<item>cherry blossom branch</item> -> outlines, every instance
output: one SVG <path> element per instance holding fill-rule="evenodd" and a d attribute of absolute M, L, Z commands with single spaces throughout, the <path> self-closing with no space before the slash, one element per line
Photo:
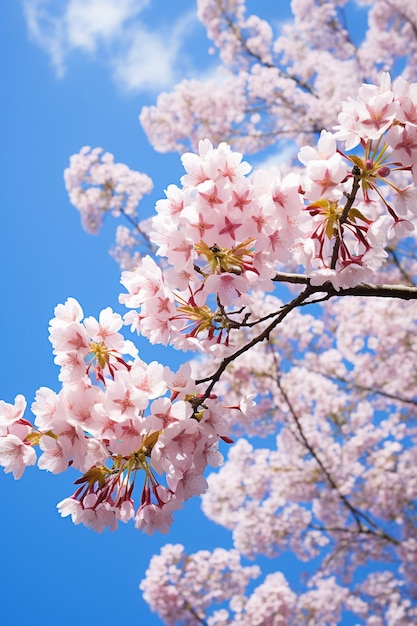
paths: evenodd
<path fill-rule="evenodd" d="M 133 227 L 139 234 L 142 238 L 142 245 L 147 249 L 149 253 L 155 256 L 156 246 L 152 242 L 147 232 L 141 228 L 139 220 L 136 220 L 124 210 L 123 206 L 120 211 L 124 217 Z"/>
<path fill-rule="evenodd" d="M 317 524 L 309 524 L 309 528 L 313 530 L 318 530 L 322 532 L 338 532 L 346 534 L 350 534 L 355 536 L 359 535 L 357 531 L 351 528 L 338 527 L 328 526 L 324 526 Z M 374 534 L 374 531 L 362 527 L 360 534 Z"/>
<path fill-rule="evenodd" d="M 285 391 L 282 386 L 279 375 L 277 374 L 275 381 L 282 395 L 296 426 L 304 446 L 316 461 L 327 480 L 338 496 L 344 505 L 351 513 L 355 521 L 358 528 L 358 532 L 362 532 L 363 528 L 361 520 L 361 516 L 357 510 L 349 501 L 344 494 L 341 493 L 337 485 L 332 477 L 315 451 L 310 444 L 304 432 L 299 419 L 286 392 Z M 275 363 L 277 367 L 276 354 L 272 352 Z"/>
<path fill-rule="evenodd" d="M 276 282 L 286 282 L 296 284 L 302 284 L 306 285 L 310 283 L 310 278 L 304 274 L 291 273 L 281 272 L 277 272 L 273 280 Z"/>
<path fill-rule="evenodd" d="M 391 285 L 387 284 L 377 285 L 367 284 L 363 283 L 355 287 L 337 290 L 329 281 L 319 286 L 312 286 L 309 277 L 301 274 L 283 273 L 277 273 L 274 279 L 277 282 L 286 282 L 294 284 L 303 284 L 308 286 L 310 290 L 310 295 L 325 292 L 325 295 L 319 299 L 309 300 L 307 295 L 297 306 L 305 306 L 327 301 L 332 297 L 339 296 L 385 297 L 396 298 L 407 300 L 412 300 L 417 299 L 417 287 L 408 287 L 404 285 Z M 248 321 L 249 317 L 247 314 L 244 320 L 240 324 L 230 319 L 224 314 L 225 318 L 232 323 L 230 327 L 236 328 L 241 327 L 251 328 L 279 315 L 281 311 L 274 311 L 252 322 Z M 413 402 L 415 401 L 392 397 L 392 399 L 397 399 L 404 402 Z"/>
<path fill-rule="evenodd" d="M 341 296 L 385 297 L 399 298 L 406 300 L 412 300 L 417 299 L 417 287 L 404 285 L 378 284 L 362 283 L 354 287 L 337 290 L 329 281 L 317 286 L 311 285 L 311 278 L 303 274 L 279 272 L 275 276 L 273 280 L 276 282 L 285 282 L 294 284 L 307 285 L 311 286 L 313 293 L 325 292 L 328 297 Z"/>
<path fill-rule="evenodd" d="M 288 135 L 293 135 L 300 132 L 300 128 L 299 127 L 295 128 L 289 128 L 284 130 L 278 129 L 270 131 L 262 130 L 262 137 L 268 137 L 272 138 L 281 136 L 288 137 Z M 236 129 L 230 130 L 230 137 L 234 138 L 238 137 L 243 138 L 247 137 L 252 138 L 259 138 L 259 134 L 257 131 L 253 132 L 247 131 L 245 128 L 243 131 L 239 131 Z M 303 134 L 308 135 L 316 135 L 320 132 L 320 128 L 318 125 L 314 125 L 309 129 L 303 129 Z"/>
<path fill-rule="evenodd" d="M 327 299 L 334 296 L 353 296 L 372 297 L 393 298 L 397 298 L 405 300 L 413 300 L 417 299 L 417 287 L 414 288 L 401 285 L 390 285 L 388 284 L 376 285 L 364 283 L 350 288 L 343 288 L 339 290 L 335 289 L 329 282 L 324 285 L 320 286 L 320 289 L 315 289 L 314 292 L 323 291 L 327 291 Z"/>
<path fill-rule="evenodd" d="M 223 360 L 215 373 L 211 376 L 197 380 L 195 384 L 199 384 L 211 381 L 206 390 L 201 400 L 203 402 L 208 398 L 215 385 L 219 380 L 222 374 L 230 363 L 242 354 L 246 352 L 254 346 L 263 341 L 269 339 L 271 333 L 278 324 L 294 309 L 299 306 L 313 293 L 311 285 L 307 285 L 305 289 L 295 298 L 290 302 L 282 307 L 281 311 L 276 314 L 276 318 L 258 335 L 249 342 Z"/>
<path fill-rule="evenodd" d="M 226 13 L 222 8 L 224 20 L 226 24 L 243 46 L 248 55 L 260 63 L 265 67 L 272 69 L 276 69 L 281 77 L 292 80 L 300 87 L 318 99 L 318 95 L 314 93 L 310 85 L 302 81 L 295 76 L 283 71 L 283 70 L 275 65 L 264 60 L 257 54 L 248 47 L 247 42 L 243 35 L 241 30 Z"/>
<path fill-rule="evenodd" d="M 325 301 L 335 296 L 347 296 L 351 295 L 369 297 L 398 297 L 406 300 L 417 299 L 417 289 L 400 285 L 380 285 L 362 284 L 355 287 L 337 290 L 329 281 L 323 285 L 317 286 L 311 285 L 310 279 L 306 276 L 294 274 L 280 274 L 281 279 L 295 283 L 306 284 L 305 288 L 295 299 L 283 306 L 280 310 L 252 323 L 242 322 L 241 327 L 246 326 L 251 327 L 272 316 L 276 317 L 261 333 L 239 349 L 224 359 L 214 374 L 196 381 L 197 384 L 211 381 L 204 394 L 202 401 L 208 398 L 215 385 L 229 364 L 242 354 L 264 340 L 268 340 L 271 333 L 277 325 L 281 323 L 292 310 L 300 306 L 317 303 L 318 299 L 310 302 L 309 297 L 316 293 L 326 292 L 326 295 L 319 301 Z"/>
<path fill-rule="evenodd" d="M 406 404 L 410 404 L 417 407 L 417 400 L 403 397 L 396 394 L 392 394 L 376 388 L 358 384 L 358 383 L 349 380 L 341 376 L 337 376 L 326 373 L 315 369 L 311 369 L 312 372 L 316 373 L 325 377 L 330 380 L 343 383 L 350 389 L 355 389 L 373 394 L 379 395 L 388 399 L 389 399 Z"/>
<path fill-rule="evenodd" d="M 123 207 L 120 210 L 120 212 L 124 217 L 133 227 L 136 230 L 143 236 L 146 241 L 146 243 L 150 246 L 149 236 L 142 230 L 138 221 L 133 218 L 130 214 L 126 213 L 126 212 Z"/>
<path fill-rule="evenodd" d="M 316 461 L 331 487 L 337 494 L 342 503 L 349 511 L 354 519 L 358 529 L 358 533 L 363 534 L 370 534 L 381 539 L 383 539 L 395 545 L 400 545 L 400 542 L 380 528 L 369 516 L 356 508 L 340 490 L 337 484 L 306 437 L 299 418 L 290 400 L 281 383 L 280 376 L 277 374 L 275 381 L 288 407 L 290 413 L 295 423 L 303 444 L 308 451 Z M 278 371 L 278 365 L 275 352 L 272 349 L 272 355 Z M 371 527 L 372 528 L 363 528 L 363 521 Z"/>
<path fill-rule="evenodd" d="M 183 610 L 189 611 L 194 618 L 203 626 L 208 626 L 208 624 L 206 620 L 198 615 L 196 611 L 190 604 L 187 600 L 184 601 Z"/>

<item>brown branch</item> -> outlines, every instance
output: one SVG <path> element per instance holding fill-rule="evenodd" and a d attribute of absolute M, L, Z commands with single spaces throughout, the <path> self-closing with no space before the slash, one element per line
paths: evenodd
<path fill-rule="evenodd" d="M 407 300 L 412 300 L 417 299 L 417 287 L 410 287 L 403 285 L 388 285 L 390 284 L 375 285 L 366 283 L 362 283 L 354 287 L 340 289 L 339 291 L 332 286 L 326 284 L 326 288 L 322 291 L 326 291 L 329 297 L 336 296 L 352 296 L 396 298 Z"/>
<path fill-rule="evenodd" d="M 303 444 L 305 447 L 315 460 L 332 488 L 337 494 L 339 498 L 352 515 L 356 523 L 359 532 L 362 532 L 363 528 L 359 513 L 351 504 L 344 494 L 342 494 L 334 480 L 309 442 L 303 430 L 299 419 L 288 397 L 281 384 L 278 374 L 275 381 L 286 403 L 290 413 L 295 423 Z"/>
<path fill-rule="evenodd" d="M 320 285 L 311 285 L 311 278 L 303 274 L 279 272 L 272 278 L 276 282 L 286 282 L 294 284 L 306 285 L 311 287 L 311 294 L 318 293 L 326 293 L 327 297 L 340 296 L 384 297 L 389 297 L 407 300 L 412 300 L 417 299 L 417 287 L 405 285 L 401 285 L 361 283 L 354 287 L 337 289 L 328 281 Z"/>
<path fill-rule="evenodd" d="M 332 381 L 339 382 L 344 384 L 350 389 L 355 389 L 366 392 L 372 394 L 379 395 L 385 398 L 398 402 L 405 404 L 410 404 L 417 407 L 417 400 L 409 398 L 405 398 L 401 396 L 384 391 L 380 389 L 359 384 L 354 381 L 350 381 L 342 376 L 337 376 L 323 372 L 322 371 L 309 368 L 311 372 L 316 373 Z"/>
<path fill-rule="evenodd" d="M 353 535 L 357 536 L 358 535 L 357 531 L 356 531 L 351 528 L 333 527 L 329 526 L 322 526 L 314 524 L 310 524 L 307 526 L 313 530 L 318 530 L 322 532 L 336 532 Z M 362 528 L 361 533 L 366 535 L 370 534 L 374 536 L 375 532 L 367 528 Z M 400 542 L 396 542 L 397 544 Z"/>
<path fill-rule="evenodd" d="M 304 306 L 318 302 L 318 300 L 309 300 L 310 296 L 320 293 L 326 294 L 320 301 L 327 300 L 335 296 L 339 296 L 388 297 L 395 297 L 407 300 L 417 299 L 417 287 L 413 288 L 401 285 L 375 285 L 363 283 L 355 287 L 337 290 L 331 283 L 327 282 L 319 286 L 312 286 L 309 277 L 296 274 L 277 274 L 275 280 L 280 277 L 282 281 L 304 284 L 305 288 L 298 296 L 275 312 L 268 315 L 262 321 L 271 316 L 275 317 L 270 324 L 258 335 L 246 344 L 224 359 L 213 375 L 196 380 L 196 384 L 210 382 L 200 402 L 208 398 L 215 385 L 230 363 L 257 344 L 269 339 L 271 333 L 284 319 L 290 312 L 299 306 Z M 252 323 L 242 322 L 240 327 L 257 325 L 261 320 Z"/>
<path fill-rule="evenodd" d="M 224 358 L 217 370 L 212 376 L 196 380 L 196 384 L 199 384 L 211 381 L 201 399 L 201 402 L 208 398 L 214 386 L 219 380 L 222 374 L 230 363 L 234 361 L 238 357 L 249 350 L 254 346 L 263 341 L 269 339 L 270 334 L 279 323 L 293 310 L 299 306 L 308 299 L 312 292 L 312 286 L 306 285 L 305 289 L 295 298 L 290 302 L 282 307 L 280 311 L 276 313 L 275 319 L 258 335 L 246 344 L 229 356 Z"/>
<path fill-rule="evenodd" d="M 348 219 L 349 212 L 352 207 L 359 189 L 360 185 L 361 172 L 358 166 L 354 165 L 352 169 L 353 180 L 351 193 L 347 195 L 347 200 L 338 224 L 338 228 L 336 236 L 336 240 L 334 245 L 330 267 L 330 268 L 335 270 L 343 234 L 343 225 Z"/>
<path fill-rule="evenodd" d="M 185 600 L 182 608 L 185 610 L 189 611 L 194 618 L 203 626 L 208 626 L 207 621 L 203 618 L 199 617 L 199 616 L 196 611 L 190 604 L 187 600 Z"/>
<path fill-rule="evenodd" d="M 287 282 L 297 284 L 302 284 L 306 285 L 310 283 L 310 278 L 303 274 L 291 273 L 281 272 L 277 272 L 272 280 L 278 282 Z"/>

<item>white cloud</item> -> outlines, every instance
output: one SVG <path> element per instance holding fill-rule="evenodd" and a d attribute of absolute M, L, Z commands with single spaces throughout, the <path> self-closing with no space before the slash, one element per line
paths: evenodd
<path fill-rule="evenodd" d="M 127 90 L 146 89 L 160 89 L 173 83 L 175 73 L 172 60 L 176 57 L 176 50 L 162 37 L 158 34 L 149 32 L 141 28 L 137 28 L 135 33 L 131 37 L 128 47 L 114 58 L 112 64 L 113 74 L 117 81 Z"/>
<path fill-rule="evenodd" d="M 150 31 L 137 24 L 128 32 L 124 36 L 126 45 L 114 58 L 112 66 L 115 79 L 127 90 L 159 90 L 172 85 L 179 77 L 178 67 L 180 63 L 181 48 L 186 38 L 187 32 L 191 31 L 196 22 L 195 11 L 181 15 L 175 22 L 171 24 L 169 29 L 165 28 L 159 31 Z"/>
<path fill-rule="evenodd" d="M 47 9 L 48 0 L 26 0 L 24 3 L 24 9 L 28 30 L 31 38 L 47 52 L 56 71 L 59 77 L 63 76 L 64 71 L 64 54 L 63 44 L 65 39 L 63 21 L 49 13 Z"/>
<path fill-rule="evenodd" d="M 195 12 L 184 13 L 163 30 L 147 28 L 139 16 L 150 3 L 149 0 L 60 0 L 23 0 L 25 16 L 30 37 L 47 53 L 57 76 L 63 78 L 72 53 L 78 51 L 107 65 L 116 81 L 126 90 L 158 90 L 171 86 L 176 81 L 181 48 L 187 34 L 197 22 Z"/>
<path fill-rule="evenodd" d="M 66 28 L 68 43 L 70 47 L 84 49 L 91 52 L 96 49 L 101 39 L 107 41 L 113 40 L 120 35 L 121 30 L 126 22 L 137 15 L 148 3 L 131 0 L 70 0 L 64 17 Z"/>

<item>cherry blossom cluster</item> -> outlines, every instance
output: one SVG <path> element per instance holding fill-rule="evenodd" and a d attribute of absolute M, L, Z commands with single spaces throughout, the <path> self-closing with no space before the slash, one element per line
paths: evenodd
<path fill-rule="evenodd" d="M 304 32 L 297 29 L 296 36 L 285 28 L 280 36 L 275 38 L 271 24 L 256 15 L 246 15 L 245 2 L 227 2 L 215 0 L 198 0 L 198 16 L 219 53 L 222 64 L 213 81 L 211 77 L 214 72 L 212 68 L 207 81 L 183 80 L 169 93 L 160 93 L 156 105 L 143 107 L 140 117 L 141 123 L 155 149 L 161 151 L 196 149 L 200 138 L 207 135 L 214 143 L 224 140 L 232 141 L 234 147 L 246 153 L 255 152 L 284 138 L 295 138 L 302 143 L 312 140 L 310 135 L 334 124 L 336 108 L 342 99 L 356 90 L 365 74 L 358 70 L 353 48 L 345 34 L 343 45 L 333 30 L 344 31 L 337 13 L 329 16 L 329 11 L 320 11 L 320 6 L 304 7 L 305 3 L 293 3 L 294 14 L 304 17 Z M 327 51 L 316 47 L 318 40 L 332 47 L 332 54 Z M 309 32 L 305 32 L 307 23 L 311 26 Z M 346 47 L 350 48 L 347 59 Z"/>
<path fill-rule="evenodd" d="M 115 244 L 111 247 L 110 252 L 111 255 L 118 264 L 121 270 L 130 270 L 137 266 L 142 257 L 142 253 L 143 243 L 147 244 L 148 240 L 144 242 L 143 235 L 144 235 L 143 226 L 144 221 L 141 221 L 139 227 L 135 227 L 134 229 L 124 225 L 118 225 L 115 234 Z"/>
<path fill-rule="evenodd" d="M 137 526 L 152 531 L 154 527 L 168 529 L 172 511 L 189 497 L 204 491 L 207 485 L 202 475 L 208 462 L 217 466 L 221 459 L 216 447 L 219 439 L 229 437 L 221 406 L 202 388 L 202 392 L 181 372 L 176 375 L 186 383 L 181 395 L 160 363 L 145 364 L 137 357 L 136 347 L 119 332 L 124 322 L 153 341 L 208 353 L 216 359 L 234 350 L 239 344 L 239 333 L 253 313 L 254 294 L 272 290 L 278 266 L 294 258 L 306 267 L 314 284 L 330 280 L 337 289 L 355 285 L 378 269 L 386 254 L 384 248 L 392 237 L 406 236 L 413 227 L 416 194 L 413 184 L 400 188 L 393 181 L 397 172 L 413 174 L 415 155 L 415 85 L 398 79 L 393 85 L 385 74 L 378 86 L 362 85 L 357 98 L 343 104 L 336 134 L 323 131 L 316 148 L 302 147 L 299 157 L 305 168 L 305 175 L 259 172 L 249 178 L 250 166 L 224 142 L 215 149 L 208 140 L 200 141 L 199 154 L 185 153 L 181 159 L 187 173 L 181 178 L 182 188 L 170 184 L 149 229 L 149 238 L 166 265 L 163 271 L 150 256 L 140 259 L 135 269 L 123 272 L 122 283 L 128 292 L 119 297 L 130 310 L 123 319 L 108 308 L 101 312 L 99 319 L 84 318 L 80 305 L 71 299 L 57 308 L 50 335 L 63 387 L 59 394 L 42 388 L 33 407 L 36 418 L 34 431 L 21 414 L 21 400 L 4 408 L 3 465 L 19 477 L 25 465 L 34 463 L 32 445 L 41 446 L 40 466 L 57 473 L 71 466 L 85 473 L 74 496 L 60 503 L 61 513 L 99 529 L 135 517 Z M 138 470 L 144 470 L 145 482 L 140 508 L 135 512 L 131 495 Z M 244 420 L 247 405 L 255 394 L 248 392 L 233 405 Z M 336 144 L 338 139 L 356 153 L 343 153 Z M 166 475 L 167 488 L 158 482 L 153 471 Z M 79 158 L 98 159 L 97 153 L 86 151 Z M 393 202 L 381 191 L 382 185 L 389 189 Z"/>
<path fill-rule="evenodd" d="M 309 268 L 307 255 L 311 254 L 314 281 L 331 280 L 336 288 L 353 286 L 362 281 L 372 280 L 387 256 L 385 248 L 399 239 L 408 237 L 414 230 L 417 202 L 415 166 L 417 144 L 416 85 L 399 78 L 392 84 L 388 74 L 383 74 L 378 85 L 363 84 L 360 88 L 356 99 L 351 98 L 343 104 L 335 134 L 323 131 L 316 148 L 302 147 L 298 158 L 307 167 L 303 183 L 304 199 L 311 202 L 306 207 L 315 225 L 309 232 L 299 259 L 304 266 Z M 338 146 L 336 140 L 342 141 L 346 154 Z M 409 173 L 407 184 L 403 184 L 405 172 Z M 346 161 L 353 165 L 349 173 L 346 168 Z"/>
<path fill-rule="evenodd" d="M 170 267 L 162 271 L 151 257 L 145 257 L 133 271 L 123 273 L 121 282 L 129 293 L 120 295 L 120 301 L 131 309 L 141 308 L 139 313 L 133 310 L 125 316 L 125 321 L 153 342 L 169 343 L 178 348 L 208 350 L 220 345 L 228 347 L 230 333 L 239 322 L 239 309 L 251 304 L 250 292 L 254 287 L 272 291 L 276 263 L 287 261 L 292 243 L 303 234 L 299 224 L 304 218 L 302 196 L 299 191 L 298 175 L 274 176 L 260 174 L 251 181 L 247 176 L 251 166 L 242 160 L 242 155 L 232 151 L 228 145 L 223 143 L 216 148 L 206 139 L 200 142 L 199 154 L 185 153 L 181 159 L 187 173 L 181 178 L 182 188 L 172 185 L 167 188 L 167 199 L 158 201 L 150 235 L 151 242 L 157 247 L 157 254 L 165 258 Z"/>
<path fill-rule="evenodd" d="M 415 7 L 406 0 L 363 0 L 353 3 L 343 0 L 296 0 L 291 3 L 293 21 L 277 21 L 273 25 L 255 14 L 247 15 L 245 1 L 198 0 L 198 16 L 219 55 L 220 68 L 208 67 L 208 80 L 183 80 L 169 93 L 160 94 L 155 105 L 143 107 L 140 117 L 141 123 L 155 149 L 162 152 L 174 150 L 196 150 L 200 139 L 208 136 L 212 142 L 229 141 L 237 149 L 247 154 L 289 138 L 301 145 L 312 142 L 316 134 L 324 128 L 330 129 L 336 122 L 341 102 L 356 91 L 362 82 L 377 81 L 381 71 L 396 72 L 399 64 L 406 79 L 415 80 L 417 61 L 417 47 L 415 33 L 417 19 Z M 357 20 L 367 27 L 362 42 L 353 41 L 348 28 Z"/>
<path fill-rule="evenodd" d="M 225 143 L 216 148 L 207 140 L 199 142 L 199 154 L 185 153 L 182 158 L 186 173 L 181 179 L 182 189 L 170 184 L 167 190 L 167 199 L 159 201 L 149 237 L 169 266 L 163 273 L 150 257 L 140 261 L 134 270 L 123 274 L 122 283 L 130 293 L 121 296 L 121 302 L 131 309 L 140 308 L 140 312 L 133 311 L 126 316 L 126 322 L 154 342 L 173 345 L 177 348 L 209 350 L 221 357 L 226 352 L 218 347 L 234 345 L 233 333 L 240 325 L 253 300 L 250 294 L 254 289 L 270 291 L 278 268 L 290 260 L 304 266 L 314 286 L 330 281 L 336 289 L 353 287 L 361 282 L 372 281 L 389 254 L 384 249 L 398 238 L 407 238 L 413 230 L 417 208 L 414 167 L 417 156 L 416 86 L 398 78 L 392 86 L 389 76 L 384 74 L 379 85 L 362 85 L 356 99 L 351 98 L 343 104 L 336 133 L 322 132 L 316 147 L 303 146 L 298 156 L 305 168 L 303 175 L 289 174 L 284 177 L 275 172 L 258 172 L 251 178 L 247 176 L 251 167 Z M 408 174 L 407 184 L 396 182 L 398 172 L 402 178 Z"/>
<path fill-rule="evenodd" d="M 145 577 L 140 586 L 144 598 L 155 613 L 169 626 L 180 623 L 186 626 L 205 624 L 209 626 L 266 626 L 271 625 L 290 626 L 305 624 L 338 625 L 344 610 L 365 626 L 384 624 L 391 626 L 407 626 L 415 621 L 417 613 L 401 595 L 402 583 L 388 571 L 369 574 L 359 585 L 353 587 L 339 584 L 333 576 L 327 577 L 318 574 L 310 579 L 306 591 L 296 594 L 282 573 L 278 571 L 267 575 L 263 581 L 250 592 L 247 588 L 251 578 L 258 578 L 260 573 L 257 566 L 242 566 L 238 551 L 217 548 L 213 552 L 201 551 L 187 555 L 182 545 L 167 544 L 152 558 Z M 381 598 L 387 598 L 387 602 L 381 602 Z"/>
<path fill-rule="evenodd" d="M 122 163 L 115 163 L 113 155 L 98 148 L 83 147 L 78 154 L 73 155 L 70 159 L 70 166 L 64 172 L 65 185 L 71 202 L 80 212 L 83 226 L 87 232 L 94 234 L 98 233 L 102 225 L 104 217 L 109 213 L 116 217 L 123 213 L 128 219 L 133 220 L 137 215 L 137 206 L 144 194 L 149 194 L 153 187 L 152 180 L 145 174 L 132 170 L 126 165 Z"/>
<path fill-rule="evenodd" d="M 368 29 L 358 51 L 360 62 L 369 78 L 376 80 L 379 71 L 390 71 L 393 66 L 393 60 L 403 58 L 404 62 L 401 73 L 407 80 L 414 80 L 417 68 L 417 43 L 415 35 L 415 26 L 417 22 L 417 12 L 415 4 L 402 0 L 396 0 L 388 2 L 381 0 L 357 0 L 360 6 L 369 7 L 368 20 Z"/>
<path fill-rule="evenodd" d="M 160 554 L 152 557 L 146 576 L 141 585 L 144 597 L 152 609 L 157 612 L 167 625 L 184 624 L 195 624 L 196 618 L 203 618 L 213 602 L 219 605 L 232 598 L 241 598 L 250 580 L 259 576 L 261 570 L 256 566 L 242 566 L 239 553 L 235 550 L 216 549 L 212 552 L 202 550 L 191 555 L 187 555 L 182 545 L 165 544 Z"/>
<path fill-rule="evenodd" d="M 207 486 L 203 473 L 208 463 L 217 467 L 223 460 L 217 448 L 219 439 L 223 435 L 220 408 L 209 398 L 202 405 L 190 376 L 190 365 L 183 365 L 176 373 L 156 362 L 147 364 L 138 357 L 136 347 L 119 332 L 123 323 L 121 316 L 108 308 L 101 312 L 98 320 L 92 317 L 83 319 L 83 311 L 76 300 L 69 298 L 65 304 L 57 306 L 50 327 L 50 334 L 62 388 L 58 394 L 45 386 L 39 389 L 31 409 L 35 416 L 34 426 L 24 417 L 25 403 L 23 396 L 18 396 L 13 406 L 3 401 L 0 405 L 0 464 L 16 478 L 20 478 L 26 466 L 36 463 L 35 445 L 40 447 L 39 468 L 58 474 L 71 467 L 83 473 L 75 482 L 77 488 L 73 495 L 59 503 L 58 508 L 62 516 L 71 515 L 74 524 L 81 523 L 98 531 L 108 527 L 114 531 L 118 523 L 134 519 L 135 526 L 150 534 L 156 529 L 166 533 L 172 521 L 172 512 L 191 496 L 201 494 Z M 133 490 L 142 475 L 142 491 L 138 505 L 133 500 Z"/>

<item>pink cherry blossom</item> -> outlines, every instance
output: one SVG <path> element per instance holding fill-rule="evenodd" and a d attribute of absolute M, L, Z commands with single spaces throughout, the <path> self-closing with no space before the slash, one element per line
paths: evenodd
<path fill-rule="evenodd" d="M 0 432 L 13 424 L 18 421 L 23 417 L 26 407 L 26 400 L 22 394 L 18 394 L 15 399 L 14 405 L 12 405 L 3 401 L 0 401 Z"/>
<path fill-rule="evenodd" d="M 31 446 L 26 444 L 17 436 L 13 434 L 6 434 L 0 438 L 0 462 L 6 473 L 12 472 L 15 479 L 21 478 L 26 467 L 35 464 L 37 459 L 35 450 Z"/>
<path fill-rule="evenodd" d="M 116 216 L 123 213 L 129 216 L 136 216 L 136 208 L 143 195 L 149 193 L 152 189 L 152 181 L 147 175 L 130 170 L 127 166 L 121 163 L 114 163 L 114 158 L 112 154 L 103 152 L 101 148 L 83 147 L 79 154 L 73 155 L 70 160 L 70 166 L 64 172 L 65 183 L 72 204 L 80 211 L 83 225 L 89 233 L 97 233 L 101 227 L 104 216 L 109 212 Z"/>

